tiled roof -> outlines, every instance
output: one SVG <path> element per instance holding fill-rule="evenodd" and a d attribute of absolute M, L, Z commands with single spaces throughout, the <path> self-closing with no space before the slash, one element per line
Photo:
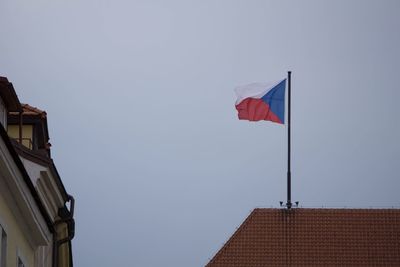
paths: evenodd
<path fill-rule="evenodd" d="M 28 104 L 21 104 L 23 109 L 23 114 L 26 115 L 39 115 L 44 117 L 46 116 L 46 112 L 35 107 L 31 106 Z"/>
<path fill-rule="evenodd" d="M 400 209 L 300 209 L 255 209 L 223 247 L 205 267 L 256 267 L 279 266 L 400 266 Z"/>

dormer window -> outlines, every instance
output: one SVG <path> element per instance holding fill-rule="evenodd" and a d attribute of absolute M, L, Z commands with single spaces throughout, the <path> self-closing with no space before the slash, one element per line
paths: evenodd
<path fill-rule="evenodd" d="M 34 149 L 33 143 L 34 145 L 34 134 L 33 136 L 34 129 L 34 125 L 24 124 L 22 126 L 22 145 L 32 150 L 33 149 Z M 9 124 L 8 127 L 8 135 L 12 138 L 19 142 L 19 128 L 20 126 L 16 124 Z"/>
<path fill-rule="evenodd" d="M 8 132 L 9 136 L 27 148 L 43 154 L 47 154 L 50 158 L 50 147 L 47 124 L 47 116 L 46 112 L 35 107 L 31 106 L 27 104 L 21 104 L 23 113 L 13 112 L 9 112 L 8 117 Z"/>

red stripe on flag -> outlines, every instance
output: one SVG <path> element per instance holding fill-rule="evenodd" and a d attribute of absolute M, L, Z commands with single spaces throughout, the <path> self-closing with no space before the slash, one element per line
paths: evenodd
<path fill-rule="evenodd" d="M 240 120 L 258 121 L 262 120 L 266 120 L 278 123 L 282 123 L 278 116 L 273 113 L 270 109 L 269 105 L 262 100 L 263 99 L 246 98 L 237 105 L 236 104 L 236 108 L 238 112 L 238 116 Z"/>

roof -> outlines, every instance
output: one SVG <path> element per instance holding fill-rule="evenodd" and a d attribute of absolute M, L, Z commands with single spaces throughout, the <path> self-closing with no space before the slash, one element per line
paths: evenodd
<path fill-rule="evenodd" d="M 46 112 L 36 107 L 34 107 L 28 104 L 21 103 L 21 105 L 22 111 L 24 116 L 32 116 L 37 117 L 46 118 L 47 114 Z M 18 116 L 18 112 L 10 112 L 10 115 Z"/>
<path fill-rule="evenodd" d="M 400 266 L 400 209 L 302 209 L 255 209 L 223 247 L 206 266 L 211 267 L 234 267 L 295 266 Z"/>
<path fill-rule="evenodd" d="M 4 77 L 0 76 L 0 98 L 4 100 L 3 101 L 7 107 L 8 111 L 12 111 L 19 112 L 21 109 L 21 105 L 11 82 L 10 83 L 6 77 Z"/>
<path fill-rule="evenodd" d="M 47 113 L 45 111 L 41 110 L 36 107 L 31 106 L 28 104 L 21 104 L 23 109 L 23 115 L 28 115 L 37 116 L 46 117 Z"/>

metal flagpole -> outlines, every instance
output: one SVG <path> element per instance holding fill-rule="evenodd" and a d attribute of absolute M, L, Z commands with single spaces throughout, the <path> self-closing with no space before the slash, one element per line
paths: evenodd
<path fill-rule="evenodd" d="M 281 207 L 287 207 L 285 208 L 290 209 L 293 207 L 298 207 L 298 200 L 294 203 L 292 203 L 291 194 L 291 71 L 288 71 L 287 88 L 288 86 L 288 127 L 287 125 L 288 131 L 288 144 L 287 149 L 288 147 L 287 156 L 287 201 L 284 205 L 282 200 L 280 202 Z"/>
<path fill-rule="evenodd" d="M 287 175 L 287 201 L 286 206 L 289 210 L 292 206 L 291 197 L 291 128 L 290 130 L 291 124 L 291 71 L 288 71 L 288 152 L 287 157 L 288 155 Z"/>

